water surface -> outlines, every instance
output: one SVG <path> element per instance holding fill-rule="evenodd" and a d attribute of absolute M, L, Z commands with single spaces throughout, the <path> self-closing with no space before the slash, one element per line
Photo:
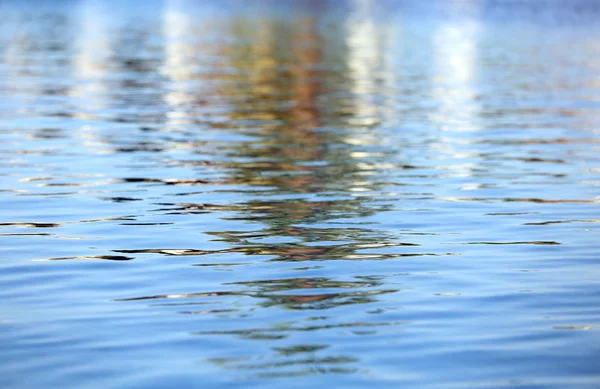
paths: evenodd
<path fill-rule="evenodd" d="M 192 1 L 81 2 L 0 1 L 0 243 L 3 251 L 0 276 L 0 383 L 3 388 L 368 387 L 391 388 L 596 388 L 600 386 L 600 266 L 598 262 L 600 142 L 600 3 L 596 1 L 492 1 L 432 2 L 372 1 L 196 2 Z"/>

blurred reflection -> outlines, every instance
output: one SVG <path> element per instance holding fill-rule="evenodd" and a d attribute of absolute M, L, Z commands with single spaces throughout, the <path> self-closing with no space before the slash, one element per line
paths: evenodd
<path fill-rule="evenodd" d="M 433 113 L 431 118 L 432 122 L 442 130 L 447 130 L 461 132 L 471 132 L 479 130 L 478 119 L 480 110 L 476 87 L 477 55 L 477 38 L 479 34 L 476 23 L 471 21 L 465 22 L 460 23 L 444 23 L 437 28 L 433 35 L 434 65 L 432 98 L 439 103 L 439 108 Z"/>
<path fill-rule="evenodd" d="M 109 32 L 109 17 L 106 7 L 97 1 L 87 1 L 80 4 L 78 19 L 80 23 L 79 32 L 76 38 L 75 51 L 73 62 L 73 76 L 77 81 L 72 88 L 71 95 L 75 104 L 76 115 L 83 118 L 87 117 L 92 118 L 94 112 L 100 112 L 110 106 L 112 89 L 110 76 L 115 72 L 116 67 L 113 62 L 115 58 L 114 48 L 116 44 Z"/>
<path fill-rule="evenodd" d="M 373 98 L 377 88 L 374 74 L 380 65 L 379 48 L 370 46 L 377 43 L 373 21 L 349 21 L 345 29 L 354 31 L 342 56 L 350 62 L 342 70 L 336 64 L 325 62 L 324 53 L 332 51 L 326 46 L 344 34 L 338 26 L 324 36 L 319 18 L 324 4 L 313 2 L 298 10 L 298 16 L 287 20 L 263 17 L 251 18 L 234 17 L 222 25 L 223 37 L 216 43 L 207 39 L 208 30 L 197 26 L 195 18 L 174 8 L 168 10 L 165 18 L 166 56 L 163 70 L 171 85 L 164 98 L 171 108 L 167 115 L 169 131 L 195 124 L 213 130 L 239 133 L 242 139 L 224 145 L 219 152 L 227 158 L 221 165 L 227 172 L 226 183 L 257 188 L 265 196 L 234 204 L 162 203 L 154 212 L 180 216 L 227 211 L 229 215 L 222 220 L 251 222 L 251 228 L 240 231 L 212 231 L 213 241 L 227 244 L 229 248 L 219 250 L 171 249 L 115 250 L 121 253 L 141 253 L 183 256 L 200 256 L 235 253 L 286 262 L 393 259 L 403 256 L 432 255 L 417 251 L 403 252 L 403 248 L 419 245 L 394 240 L 374 229 L 328 225 L 333 220 L 367 217 L 386 207 L 359 195 L 375 187 L 364 175 L 364 160 L 372 154 L 353 147 L 367 147 L 373 141 L 365 130 L 378 123 L 379 111 Z M 229 287 L 244 288 L 236 290 L 138 297 L 134 299 L 191 299 L 193 304 L 205 297 L 250 297 L 257 300 L 256 307 L 320 311 L 351 305 L 375 303 L 381 295 L 397 292 L 376 281 L 338 281 L 320 277 L 231 282 Z M 221 359 L 216 363 L 224 367 L 257 372 L 261 375 L 299 375 L 321 373 L 349 373 L 357 371 L 358 358 L 329 355 L 305 345 L 296 345 L 293 353 L 274 353 L 266 363 Z M 208 330 L 197 333 L 204 335 L 239 335 L 248 339 L 284 340 L 290 331 L 316 331 L 329 328 L 379 328 L 393 323 L 343 322 L 335 324 L 306 325 L 222 331 Z M 181 313 L 242 316 L 249 314 L 236 310 L 200 309 Z M 338 80 L 351 81 L 339 85 Z"/>
<path fill-rule="evenodd" d="M 355 118 L 349 123 L 365 126 L 374 126 L 380 122 L 381 102 L 376 100 L 379 89 L 383 87 L 381 83 L 382 71 L 381 67 L 382 53 L 386 50 L 382 47 L 386 42 L 385 35 L 391 33 L 380 26 L 376 26 L 374 13 L 375 2 L 368 0 L 355 0 L 353 10 L 346 22 L 347 45 L 348 49 L 347 60 L 349 79 L 353 85 L 348 89 L 353 97 L 354 101 L 349 111 Z"/>
<path fill-rule="evenodd" d="M 228 103 L 223 114 L 228 117 L 218 125 L 246 135 L 249 139 L 230 144 L 224 149 L 229 161 L 224 164 L 232 178 L 226 182 L 265 188 L 264 193 L 270 196 L 301 194 L 304 198 L 296 200 L 253 200 L 225 208 L 240 211 L 240 216 L 227 220 L 243 220 L 265 223 L 267 228 L 239 233 L 223 231 L 211 233 L 223 241 L 243 246 L 226 250 L 261 255 L 276 255 L 278 260 L 390 258 L 396 254 L 361 253 L 363 247 L 353 242 L 374 238 L 374 231 L 359 229 L 298 227 L 298 223 L 323 223 L 336 218 L 368 216 L 383 208 L 374 204 L 367 206 L 353 192 L 370 189 L 370 184 L 361 174 L 361 157 L 370 153 L 356 153 L 348 144 L 350 139 L 358 139 L 350 131 L 329 127 L 329 123 L 338 123 L 337 107 L 329 105 L 325 113 L 321 101 L 326 99 L 331 76 L 339 76 L 339 69 L 332 75 L 331 64 L 323 63 L 323 52 L 327 51 L 326 40 L 319 30 L 319 3 L 313 3 L 310 12 L 290 21 L 274 19 L 233 19 L 226 26 L 228 43 L 219 48 L 220 62 L 217 68 L 212 68 L 215 91 L 210 92 L 191 81 L 205 76 L 198 72 L 202 67 L 194 54 L 199 50 L 211 52 L 211 48 L 182 42 L 182 36 L 189 42 L 200 42 L 205 31 L 199 31 L 184 12 L 168 11 L 166 25 L 168 40 L 165 72 L 178 84 L 167 96 L 173 107 L 171 123 L 181 125 L 195 114 L 191 111 L 182 113 L 183 108 L 204 102 L 203 111 L 219 108 L 210 96 L 215 93 Z M 367 69 L 376 63 L 357 64 L 362 60 L 357 51 L 356 65 L 351 65 L 347 78 L 355 81 L 347 87 L 356 99 L 355 109 L 348 115 L 347 124 L 355 125 L 354 117 L 365 119 L 362 125 L 372 125 L 371 117 L 373 103 L 363 101 L 366 95 L 374 93 L 373 86 L 362 89 L 369 76 Z M 172 208 L 163 208 L 156 211 L 184 215 L 219 209 L 216 205 L 191 203 L 164 203 Z M 259 241 L 268 237 L 289 238 L 293 243 L 263 245 Z M 385 236 L 377 236 L 381 247 L 393 246 Z M 329 201 L 318 197 L 341 195 L 344 199 Z M 313 244 L 322 240 L 330 240 L 323 246 Z"/>
<path fill-rule="evenodd" d="M 198 116 L 194 111 L 199 108 L 203 108 L 203 112 L 208 111 L 205 107 L 207 100 L 214 100 L 219 92 L 212 86 L 211 79 L 221 80 L 224 75 L 218 72 L 223 68 L 216 59 L 218 54 L 218 44 L 205 42 L 210 38 L 210 33 L 214 27 L 209 17 L 209 10 L 189 14 L 189 8 L 194 9 L 192 2 L 168 1 L 163 16 L 163 26 L 165 59 L 160 72 L 167 77 L 166 91 L 163 97 L 164 102 L 168 104 L 169 109 L 166 115 L 166 129 L 171 131 L 182 130 L 187 125 L 197 122 Z"/>

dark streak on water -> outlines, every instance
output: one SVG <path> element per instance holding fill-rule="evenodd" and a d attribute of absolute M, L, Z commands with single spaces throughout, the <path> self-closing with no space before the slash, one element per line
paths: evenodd
<path fill-rule="evenodd" d="M 0 239 L 3 251 L 0 278 L 0 388 L 380 387 L 385 388 L 600 388 L 600 271 L 598 238 L 600 191 L 600 3 L 596 1 L 332 1 L 115 2 L 84 0 L 65 2 L 0 1 Z"/>

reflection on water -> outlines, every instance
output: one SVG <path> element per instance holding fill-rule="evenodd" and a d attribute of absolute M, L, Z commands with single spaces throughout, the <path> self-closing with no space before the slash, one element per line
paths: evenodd
<path fill-rule="evenodd" d="M 135 387 L 194 387 L 201 378 L 206 386 L 245 385 L 468 387 L 598 387 L 600 375 L 595 363 L 598 314 L 597 254 L 600 93 L 597 2 L 500 2 L 480 0 L 418 4 L 396 1 L 202 2 L 164 0 L 140 4 L 84 0 L 62 3 L 0 2 L 0 201 L 4 210 L 0 230 L 4 251 L 0 319 L 2 387 Z"/>

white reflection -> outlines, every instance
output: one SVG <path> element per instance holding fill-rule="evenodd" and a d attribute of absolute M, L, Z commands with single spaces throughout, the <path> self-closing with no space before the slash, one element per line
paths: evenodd
<path fill-rule="evenodd" d="M 348 121 L 352 124 L 367 126 L 373 125 L 379 122 L 378 111 L 374 96 L 378 89 L 377 77 L 381 59 L 381 30 L 375 21 L 373 13 L 375 3 L 371 0 L 354 0 L 354 13 L 347 21 L 347 43 L 348 49 L 347 64 L 352 85 L 350 89 L 353 94 L 354 106 L 354 118 Z"/>
<path fill-rule="evenodd" d="M 177 128 L 189 122 L 185 113 L 185 105 L 190 103 L 194 100 L 194 96 L 190 81 L 193 77 L 194 70 L 197 66 L 194 56 L 195 50 L 192 38 L 193 36 L 192 19 L 186 14 L 181 1 L 170 1 L 164 14 L 163 31 L 165 42 L 165 60 L 162 72 L 169 80 L 168 89 L 163 98 L 170 108 L 166 116 L 166 128 Z"/>
<path fill-rule="evenodd" d="M 166 115 L 166 129 L 177 130 L 193 121 L 194 104 L 198 102 L 200 96 L 210 95 L 207 79 L 202 79 L 203 65 L 210 67 L 210 63 L 201 63 L 200 58 L 210 58 L 210 53 L 206 52 L 207 48 L 201 41 L 210 29 L 209 23 L 215 11 L 205 4 L 198 4 L 198 2 L 182 0 L 169 0 L 166 5 L 163 15 L 163 22 L 162 29 L 164 40 L 165 60 L 160 72 L 169 80 L 166 84 L 167 91 L 162 99 L 169 105 L 169 111 Z"/>
<path fill-rule="evenodd" d="M 80 4 L 79 15 L 76 19 L 79 23 L 75 46 L 76 51 L 73 57 L 73 73 L 76 81 L 70 93 L 74 98 L 76 116 L 85 117 L 89 116 L 90 112 L 106 109 L 111 97 L 110 75 L 114 70 L 113 60 L 115 43 L 110 31 L 110 14 L 103 2 L 96 0 L 88 0 Z"/>
<path fill-rule="evenodd" d="M 165 49 L 166 53 L 165 64 L 163 70 L 163 74 L 167 75 L 171 80 L 189 80 L 193 74 L 195 66 L 194 61 L 194 55 L 195 51 L 192 43 L 193 35 L 193 19 L 186 14 L 181 1 L 170 1 L 164 15 L 163 28 L 163 32 L 165 39 Z M 179 101 L 175 98 L 174 102 Z"/>
<path fill-rule="evenodd" d="M 481 108 L 477 98 L 477 43 L 478 25 L 474 20 L 462 20 L 442 24 L 433 33 L 433 47 L 434 53 L 432 97 L 439 107 L 436 112 L 431 113 L 430 119 L 442 130 L 447 130 L 459 132 L 471 132 L 480 130 L 479 115 Z M 472 2 L 463 3 L 463 7 L 476 7 L 476 3 Z"/>

